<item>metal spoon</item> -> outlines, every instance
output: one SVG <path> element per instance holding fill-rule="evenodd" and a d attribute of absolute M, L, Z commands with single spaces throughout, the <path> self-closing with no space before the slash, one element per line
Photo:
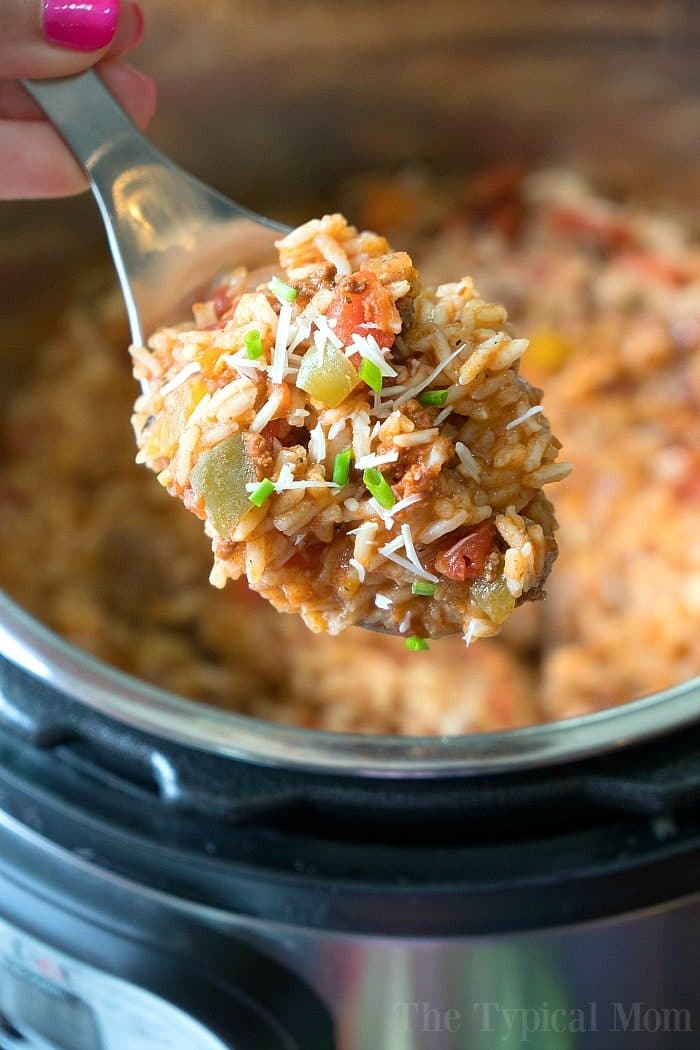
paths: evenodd
<path fill-rule="evenodd" d="M 250 211 L 200 182 L 152 146 L 137 129 L 93 70 L 76 76 L 56 80 L 24 81 L 24 86 L 65 141 L 87 175 L 100 210 L 123 293 L 133 342 L 139 344 L 160 325 L 180 320 L 197 294 L 222 269 L 242 264 L 254 269 L 273 259 L 273 241 L 289 228 Z"/>
<path fill-rule="evenodd" d="M 22 82 L 64 140 L 87 175 L 101 213 L 126 306 L 132 341 L 140 346 L 156 328 L 185 316 L 198 291 L 210 285 L 213 277 L 222 270 L 245 264 L 251 271 L 269 263 L 274 256 L 273 241 L 289 228 L 243 207 L 197 180 L 152 146 L 139 131 L 92 70 L 76 76 L 54 80 Z M 395 632 L 380 622 L 360 625 L 388 635 Z"/>

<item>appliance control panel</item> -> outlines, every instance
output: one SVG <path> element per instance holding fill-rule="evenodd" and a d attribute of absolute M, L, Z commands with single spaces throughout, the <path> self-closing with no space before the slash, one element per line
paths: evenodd
<path fill-rule="evenodd" d="M 15 928 L 0 918 L 0 1050 L 170 1050 L 234 1050 L 183 1011 L 151 993 L 66 955 Z"/>

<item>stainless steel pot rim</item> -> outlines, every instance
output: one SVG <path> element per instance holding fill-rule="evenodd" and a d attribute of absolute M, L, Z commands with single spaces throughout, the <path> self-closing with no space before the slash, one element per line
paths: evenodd
<path fill-rule="evenodd" d="M 217 709 L 176 696 L 102 663 L 49 631 L 0 590 L 0 654 L 48 686 L 98 712 L 133 728 L 201 750 L 246 761 L 332 774 L 391 777 L 466 776 L 509 772 L 561 763 L 627 747 L 686 726 L 700 718 L 700 678 L 691 679 L 665 691 L 591 715 L 516 730 L 447 737 L 395 737 L 334 733 L 284 726 Z"/>

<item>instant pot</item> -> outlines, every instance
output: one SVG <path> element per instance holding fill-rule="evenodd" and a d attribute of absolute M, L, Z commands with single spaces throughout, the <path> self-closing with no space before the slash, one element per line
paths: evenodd
<path fill-rule="evenodd" d="M 293 1050 L 486 1050 L 532 1046 L 541 1050 L 696 1049 L 700 1035 L 700 681 L 576 720 L 503 733 L 430 739 L 334 735 L 266 724 L 180 699 L 121 674 L 67 645 L 0 594 L 0 1050 Z M 161 115 L 152 136 L 193 172 L 246 202 L 280 215 L 291 200 L 324 195 L 342 173 L 421 162 L 441 170 L 514 157 L 525 162 L 564 162 L 648 194 L 692 204 L 697 185 L 698 21 L 692 3 L 434 4 L 386 2 L 382 5 L 194 3 L 144 3 L 151 33 L 142 61 L 161 82 Z M 25 205 L 1 208 L 7 314 L 18 318 L 0 354 L 3 397 L 31 366 L 26 275 L 39 271 L 48 303 L 64 294 L 60 278 L 100 235 L 90 201 Z"/>

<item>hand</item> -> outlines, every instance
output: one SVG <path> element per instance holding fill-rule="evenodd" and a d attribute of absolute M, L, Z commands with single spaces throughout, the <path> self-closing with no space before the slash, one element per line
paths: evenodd
<path fill-rule="evenodd" d="M 49 78 L 75 74 L 96 65 L 107 85 L 140 128 L 146 127 L 156 109 L 156 91 L 154 82 L 119 58 L 126 52 L 138 45 L 143 31 L 143 16 L 137 4 L 122 0 L 0 0 L 0 198 L 11 199 L 66 196 L 82 192 L 87 186 L 84 175 L 56 132 L 45 120 L 40 110 L 17 81 L 21 78 Z"/>

